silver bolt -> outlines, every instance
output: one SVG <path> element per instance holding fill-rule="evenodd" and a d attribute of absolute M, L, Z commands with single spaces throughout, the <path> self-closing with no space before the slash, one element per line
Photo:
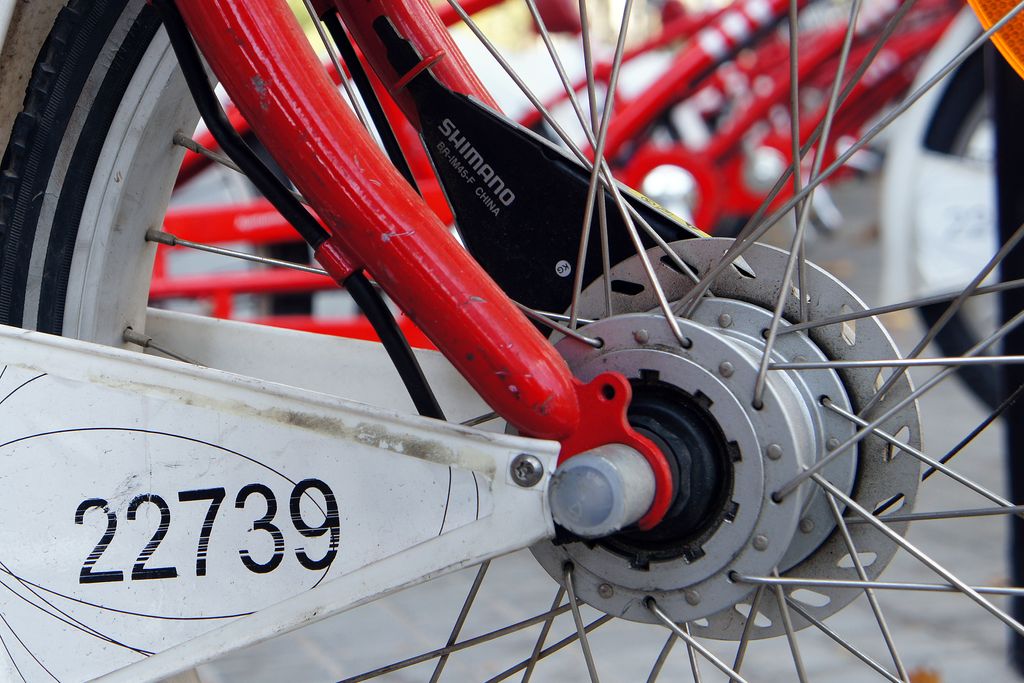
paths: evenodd
<path fill-rule="evenodd" d="M 696 590 L 691 589 L 684 591 L 684 596 L 687 603 L 693 606 L 698 605 L 701 601 L 701 596 Z"/>
<path fill-rule="evenodd" d="M 815 527 L 815 522 L 811 519 L 806 517 L 801 519 L 799 523 L 799 530 L 804 533 L 809 533 L 813 531 Z"/>
<path fill-rule="evenodd" d="M 757 534 L 753 539 L 752 545 L 755 549 L 759 551 L 763 551 L 767 549 L 769 542 L 767 537 L 762 534 Z"/>
<path fill-rule="evenodd" d="M 609 583 L 603 583 L 598 586 L 598 593 L 601 598 L 606 599 L 611 599 L 614 595 L 614 589 Z"/>
<path fill-rule="evenodd" d="M 645 329 L 638 329 L 633 332 L 633 336 L 635 341 L 640 344 L 647 344 L 650 338 L 649 332 Z"/>
<path fill-rule="evenodd" d="M 830 437 L 826 443 L 826 449 L 829 451 L 833 451 L 840 446 L 840 442 L 838 438 L 834 437 Z"/>
<path fill-rule="evenodd" d="M 726 313 L 721 313 L 718 319 L 719 326 L 723 328 L 727 328 L 731 326 L 732 322 L 731 314 Z"/>
<path fill-rule="evenodd" d="M 783 456 L 783 451 L 781 447 L 777 444 L 771 444 L 766 448 L 766 453 L 767 457 L 771 460 L 778 460 Z"/>
<path fill-rule="evenodd" d="M 528 488 L 533 486 L 540 482 L 544 472 L 543 466 L 539 459 L 532 455 L 523 453 L 516 456 L 511 463 L 510 472 L 513 481 L 519 486 Z"/>
<path fill-rule="evenodd" d="M 719 371 L 722 376 L 727 378 L 732 376 L 734 372 L 734 367 L 731 362 L 727 361 L 722 361 L 719 366 Z"/>

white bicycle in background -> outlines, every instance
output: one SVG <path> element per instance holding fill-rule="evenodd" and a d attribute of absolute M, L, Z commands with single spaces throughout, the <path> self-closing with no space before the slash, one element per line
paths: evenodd
<path fill-rule="evenodd" d="M 891 301 L 945 294 L 966 284 L 999 247 L 995 213 L 994 140 L 982 52 L 975 53 L 941 86 L 922 98 L 893 129 L 886 152 L 880 207 L 880 223 L 884 261 L 882 292 Z M 961 354 L 997 326 L 997 309 L 989 297 L 966 306 L 936 339 L 940 348 L 949 355 Z M 958 51 L 977 37 L 980 29 L 973 13 L 965 9 L 922 66 L 917 85 L 921 85 Z M 1000 373 L 995 365 L 963 368 L 959 374 L 981 400 L 992 408 L 999 404 L 1003 387 Z M 944 312 L 942 303 L 920 307 L 921 318 L 930 325 Z"/>
<path fill-rule="evenodd" d="M 921 342 L 902 359 L 879 317 L 844 284 L 803 257 L 802 242 L 814 188 L 924 93 L 917 90 L 828 167 L 806 141 L 808 174 L 797 173 L 794 201 L 756 217 L 736 241 L 708 237 L 611 180 L 600 151 L 615 105 L 592 88 L 574 108 L 588 143 L 582 148 L 550 118 L 559 148 L 502 117 L 427 5 L 411 2 L 310 2 L 343 53 L 354 44 L 424 140 L 452 208 L 465 250 L 453 239 L 364 130 L 324 73 L 288 7 L 272 0 L 104 0 L 0 3 L 6 34 L 0 78 L 4 165 L 0 189 L 0 395 L 0 671 L 8 680 L 164 680 L 251 645 L 347 611 L 351 619 L 344 640 L 332 641 L 345 680 L 599 680 L 602 670 L 634 680 L 674 676 L 733 681 L 854 677 L 908 682 L 919 662 L 901 656 L 914 634 L 892 630 L 885 614 L 922 615 L 936 633 L 1024 633 L 1000 601 L 1024 590 L 975 573 L 976 559 L 947 553 L 949 534 L 985 544 L 977 553 L 998 553 L 1002 521 L 1023 509 L 999 494 L 976 440 L 991 420 L 967 428 L 963 444 L 923 451 L 920 408 L 960 366 L 1020 362 L 1017 357 L 979 357 L 1024 319 L 1020 312 L 957 357 L 925 358 L 920 353 L 981 286 L 1022 232 L 983 263 Z M 376 345 L 146 308 L 154 245 L 176 241 L 160 227 L 188 135 L 201 113 L 229 156 L 306 238 L 327 274 L 348 288 L 385 340 Z M 740 2 L 698 37 L 709 58 L 767 27 L 768 8 L 796 22 L 800 3 Z M 214 74 L 296 188 L 281 185 L 222 120 L 209 75 Z M 444 352 L 410 352 L 375 287 L 380 286 Z M 794 208 L 798 216 L 789 250 L 755 241 Z M 845 87 L 838 78 L 814 140 L 825 140 Z M 878 23 L 878 56 L 910 4 Z M 456 583 L 471 566 L 465 590 L 454 603 L 428 579 Z M 621 63 L 631 3 L 625 2 L 612 64 Z M 917 386 L 905 372 L 916 365 L 935 368 Z M 941 639 L 929 649 L 941 660 L 951 643 Z M 375 119 L 372 92 L 362 92 L 369 119 Z M 862 7 L 849 6 L 851 28 Z"/>

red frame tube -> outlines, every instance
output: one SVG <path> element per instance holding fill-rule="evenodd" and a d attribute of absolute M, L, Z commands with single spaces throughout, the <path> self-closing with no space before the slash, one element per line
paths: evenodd
<path fill-rule="evenodd" d="M 658 485 L 654 504 L 640 522 L 641 528 L 651 528 L 661 520 L 674 494 L 670 471 L 661 451 L 627 424 L 625 411 L 632 391 L 626 378 L 610 372 L 585 385 L 573 378 L 562 358 L 532 326 L 387 161 L 340 98 L 286 4 L 277 0 L 178 0 L 178 6 L 204 56 L 247 121 L 332 234 L 317 256 L 329 271 L 338 264 L 368 269 L 388 294 L 445 355 L 493 409 L 526 435 L 562 441 L 562 458 L 608 443 L 623 443 L 641 452 L 651 465 Z M 427 2 L 396 2 L 367 3 L 345 2 L 350 31 L 386 85 L 392 87 L 404 76 L 391 70 L 371 23 L 384 12 L 426 59 L 434 60 L 433 73 L 448 85 L 492 103 Z M 413 107 L 399 91 L 398 104 Z"/>
<path fill-rule="evenodd" d="M 187 181 L 209 166 L 210 160 L 206 157 L 190 150 L 185 154 L 177 182 L 179 184 Z M 501 3 L 506 0 L 462 0 L 461 7 L 470 15 L 483 11 Z M 235 107 L 230 103 L 225 110 L 229 120 L 236 131 L 243 135 L 248 132 L 248 124 Z M 438 5 L 435 9 L 440 19 L 446 26 L 450 26 L 462 20 L 451 6 L 446 2 Z M 209 149 L 217 149 L 217 143 L 210 133 L 206 132 L 197 137 L 197 142 Z M 322 60 L 322 66 L 336 83 L 341 83 L 329 59 Z M 321 13 L 328 11 L 329 3 L 321 2 Z"/>
<path fill-rule="evenodd" d="M 426 63 L 430 63 L 430 72 L 445 86 L 457 92 L 472 96 L 497 111 L 498 106 L 457 47 L 437 12 L 428 1 L 398 2 L 394 0 L 382 0 L 378 2 L 364 2 L 348 0 L 332 0 L 351 36 L 378 77 L 411 122 L 418 127 L 418 112 L 409 95 L 400 87 L 406 74 L 397 73 L 389 61 L 385 47 L 379 40 L 373 24 L 379 17 L 386 17 L 395 27 L 398 34 L 409 40 Z"/>

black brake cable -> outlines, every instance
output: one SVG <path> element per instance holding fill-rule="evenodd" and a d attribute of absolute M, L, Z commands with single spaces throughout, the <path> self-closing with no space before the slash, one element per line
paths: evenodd
<path fill-rule="evenodd" d="M 396 168 L 416 191 L 420 192 L 408 162 L 374 89 L 336 10 L 324 14 L 323 20 L 362 99 L 377 131 L 386 152 Z"/>
<path fill-rule="evenodd" d="M 210 132 L 223 150 L 308 244 L 315 252 L 331 235 L 298 201 L 231 126 L 209 82 L 200 56 L 182 16 L 172 0 L 153 0 L 161 16 L 190 91 L 200 113 Z M 444 415 L 408 342 L 383 298 L 360 271 L 351 275 L 342 283 L 373 327 L 401 378 L 418 412 L 424 416 L 444 420 Z"/>

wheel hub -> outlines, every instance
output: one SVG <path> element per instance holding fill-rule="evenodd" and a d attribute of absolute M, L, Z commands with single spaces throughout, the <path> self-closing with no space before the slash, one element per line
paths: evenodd
<path fill-rule="evenodd" d="M 710 400 L 702 394 L 694 396 L 660 379 L 658 373 L 641 371 L 640 376 L 632 381 L 633 395 L 629 411 L 629 421 L 636 430 L 654 441 L 666 456 L 672 470 L 676 491 L 675 499 L 661 524 L 647 532 L 625 530 L 603 541 L 607 548 L 626 557 L 635 568 L 648 567 L 651 561 L 664 561 L 682 557 L 691 562 L 699 555 L 702 542 L 722 521 L 735 519 L 735 510 L 729 499 L 733 479 L 732 462 L 738 456 L 734 446 L 727 442 L 710 411 Z"/>
<path fill-rule="evenodd" d="M 565 337 L 556 344 L 575 374 L 585 381 L 605 371 L 618 371 L 629 379 L 635 393 L 629 414 L 630 423 L 661 447 L 672 467 L 678 490 L 665 520 L 651 531 L 626 529 L 594 542 L 546 542 L 533 547 L 534 555 L 553 577 L 561 577 L 565 563 L 572 563 L 578 597 L 607 613 L 639 621 L 655 621 L 643 604 L 649 596 L 676 622 L 689 622 L 695 635 L 735 639 L 741 634 L 754 586 L 737 577 L 780 574 L 813 578 L 854 578 L 828 498 L 812 481 L 778 501 L 771 495 L 854 433 L 853 424 L 823 406 L 822 397 L 849 412 L 856 412 L 873 394 L 879 378 L 859 371 L 768 371 L 762 405 L 755 409 L 752 397 L 786 253 L 761 245 L 748 251 L 742 267 L 728 270 L 689 319 L 676 319 L 689 343 L 684 349 L 665 322 L 637 257 L 614 267 L 610 278 L 631 283 L 631 287 L 615 287 L 614 314 L 586 326 L 587 334 L 605 342 L 598 350 Z M 883 441 L 872 437 L 862 441 L 854 452 L 831 463 L 822 472 L 827 479 L 870 510 L 894 496 L 912 506 L 919 474 L 916 460 L 895 457 Z M 855 340 L 839 325 L 777 336 L 771 362 L 885 357 L 896 355 L 891 342 L 876 320 L 860 320 Z M 853 295 L 824 271 L 808 266 L 817 301 L 808 303 L 810 320 L 864 307 Z M 680 257 L 700 274 L 711 268 L 729 243 L 725 239 L 700 239 L 673 244 Z M 648 253 L 669 299 L 678 300 L 693 283 L 653 250 Z M 868 575 L 877 576 L 895 549 L 851 524 L 858 550 L 876 554 Z M 891 434 L 903 427 L 906 442 L 920 443 L 916 407 L 910 406 L 884 425 Z M 825 604 L 805 605 L 816 618 L 826 618 L 857 596 L 848 591 L 823 590 Z M 590 286 L 581 297 L 580 317 L 599 318 L 605 307 L 602 282 Z M 769 623 L 754 627 L 753 638 L 781 634 L 782 622 L 769 604 L 760 609 Z M 910 390 L 909 380 L 902 379 L 882 405 L 898 400 Z M 798 303 L 794 293 L 784 315 L 794 317 Z"/>

